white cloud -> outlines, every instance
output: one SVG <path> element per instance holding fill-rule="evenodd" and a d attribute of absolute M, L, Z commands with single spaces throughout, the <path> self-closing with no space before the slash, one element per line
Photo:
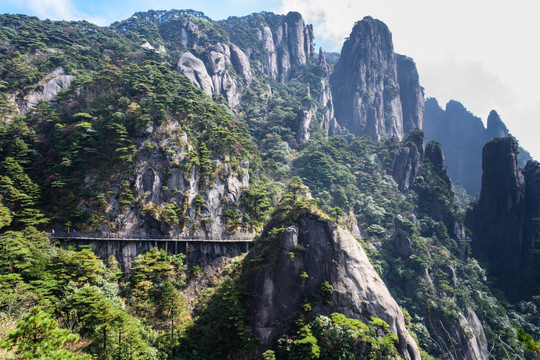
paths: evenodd
<path fill-rule="evenodd" d="M 540 141 L 538 140 L 540 133 L 538 130 L 540 122 L 540 109 L 537 104 L 540 104 L 540 94 L 537 94 L 535 99 L 526 106 L 516 108 L 510 112 L 511 116 L 517 121 L 506 121 L 507 116 L 503 112 L 502 118 L 509 126 L 509 130 L 519 141 L 521 146 L 530 152 L 534 159 L 540 161 Z"/>
<path fill-rule="evenodd" d="M 282 13 L 286 13 L 290 11 L 297 11 L 301 13 L 308 23 L 313 23 L 315 30 L 315 41 L 326 50 L 335 51 L 340 51 L 344 40 L 349 34 L 355 21 L 358 20 L 358 11 L 353 7 L 358 7 L 363 1 L 354 2 L 352 1 L 333 1 L 330 7 L 329 1 L 321 0 L 283 0 L 278 12 Z"/>
<path fill-rule="evenodd" d="M 52 20 L 57 20 L 76 19 L 77 12 L 70 0 L 26 0 L 27 6 L 28 8 L 33 10 L 39 18 L 48 18 Z"/>
<path fill-rule="evenodd" d="M 418 61 L 417 64 L 421 78 L 422 85 L 426 89 L 426 97 L 436 97 L 442 106 L 452 99 L 460 101 L 468 110 L 486 121 L 489 113 L 492 109 L 511 108 L 518 98 L 509 85 L 504 82 L 498 75 L 488 71 L 480 61 L 466 61 L 458 60 L 453 56 L 448 56 L 438 61 Z"/>
<path fill-rule="evenodd" d="M 82 12 L 77 9 L 71 0 L 22 0 L 22 2 L 27 9 L 36 16 L 42 19 L 59 20 L 85 20 L 98 25 L 107 25 L 103 17 L 99 16 L 91 16 Z"/>

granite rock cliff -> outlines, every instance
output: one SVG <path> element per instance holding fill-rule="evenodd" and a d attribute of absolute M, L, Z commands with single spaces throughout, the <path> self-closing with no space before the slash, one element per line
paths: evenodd
<path fill-rule="evenodd" d="M 403 122 L 403 129 L 405 135 L 412 133 L 416 129 L 423 129 L 424 103 L 424 92 L 419 82 L 419 75 L 413 59 L 404 55 L 396 54 L 398 80 L 400 95 L 400 99 L 402 104 Z"/>
<path fill-rule="evenodd" d="M 417 175 L 424 158 L 425 146 L 423 142 L 423 134 L 420 130 L 418 133 L 413 133 L 404 141 L 402 145 L 395 149 L 392 154 L 391 163 L 390 167 L 392 176 L 397 183 L 400 190 L 406 193 L 411 188 Z"/>
<path fill-rule="evenodd" d="M 540 203 L 538 193 L 540 185 L 538 173 L 540 164 L 530 160 L 524 170 L 519 166 L 518 157 L 518 147 L 512 137 L 493 139 L 485 145 L 482 154 L 482 187 L 478 203 L 468 215 L 468 221 L 474 232 L 473 251 L 476 256 L 487 259 L 494 274 L 498 277 L 499 285 L 510 294 L 514 291 L 538 278 L 534 271 L 538 264 L 538 258 L 535 254 L 536 238 L 540 229 L 535 218 L 540 212 Z"/>
<path fill-rule="evenodd" d="M 374 269 L 357 240 L 346 230 L 328 221 L 320 220 L 317 216 L 308 214 L 301 218 L 299 225 L 286 228 L 275 254 L 265 254 L 268 258 L 254 277 L 253 288 L 253 296 L 248 311 L 253 332 L 260 339 L 262 348 L 267 346 L 292 323 L 306 297 L 318 293 L 322 282 L 327 281 L 333 288 L 330 304 L 321 306 L 319 314 L 339 312 L 347 316 L 367 321 L 372 316 L 379 317 L 388 323 L 392 332 L 399 337 L 398 350 L 405 359 L 420 359 L 420 355 L 416 344 L 405 327 L 404 317 L 398 305 Z M 308 278 L 303 281 L 300 276 L 303 270 L 308 274 Z"/>
<path fill-rule="evenodd" d="M 397 56 L 393 50 L 392 36 L 387 26 L 381 21 L 366 17 L 355 25 L 349 37 L 344 43 L 339 61 L 335 66 L 331 79 L 331 83 L 334 100 L 335 111 L 337 122 L 355 135 L 367 135 L 376 140 L 386 137 L 394 136 L 401 139 L 415 128 L 422 128 L 423 94 L 418 82 L 418 74 L 415 66 L 411 59 Z M 401 99 L 401 94 L 405 95 L 406 99 Z"/>
<path fill-rule="evenodd" d="M 9 98 L 15 106 L 19 114 L 23 115 L 36 106 L 40 100 L 51 101 L 55 99 L 60 90 L 68 88 L 71 84 L 74 78 L 72 75 L 67 75 L 65 69 L 62 67 L 58 67 L 45 76 L 31 91 L 26 94 L 21 91 L 9 95 Z"/>

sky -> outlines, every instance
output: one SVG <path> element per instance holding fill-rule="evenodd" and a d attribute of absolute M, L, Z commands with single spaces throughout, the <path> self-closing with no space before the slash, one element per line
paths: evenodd
<path fill-rule="evenodd" d="M 322 46 L 324 50 L 339 52 L 344 40 L 349 34 L 355 22 L 368 15 L 386 22 L 392 33 L 396 52 L 412 57 L 416 62 L 419 72 L 421 85 L 425 88 L 426 97 L 436 97 L 442 107 L 451 99 L 459 101 L 470 111 L 485 122 L 490 111 L 496 110 L 511 132 L 536 160 L 540 160 L 540 43 L 540 23 L 535 1 L 529 0 L 330 0 L 201 0 L 194 1 L 100 0 L 0 0 L 0 13 L 19 13 L 37 16 L 42 19 L 63 20 L 84 19 L 102 26 L 127 18 L 137 11 L 172 9 L 192 9 L 201 11 L 211 18 L 217 20 L 233 16 L 240 16 L 265 10 L 283 14 L 289 11 L 299 11 L 307 23 L 313 23 L 316 47 Z"/>

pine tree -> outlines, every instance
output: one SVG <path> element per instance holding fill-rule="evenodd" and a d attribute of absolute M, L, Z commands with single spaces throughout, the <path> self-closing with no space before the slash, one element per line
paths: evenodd
<path fill-rule="evenodd" d="M 33 307 L 17 325 L 16 329 L 8 334 L 7 340 L 0 343 L 1 347 L 13 350 L 17 356 L 17 359 L 26 360 L 44 359 L 81 360 L 87 360 L 91 359 L 91 355 L 81 355 L 64 348 L 70 345 L 75 344 L 79 338 L 79 335 L 71 333 L 68 329 L 60 329 L 55 319 L 49 314 L 45 312 L 39 307 Z"/>

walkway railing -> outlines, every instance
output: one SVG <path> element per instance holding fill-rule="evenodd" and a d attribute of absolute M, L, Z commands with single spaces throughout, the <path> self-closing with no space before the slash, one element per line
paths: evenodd
<path fill-rule="evenodd" d="M 65 233 L 63 234 L 49 234 L 52 238 L 60 240 L 73 240 L 96 241 L 120 241 L 165 242 L 251 242 L 255 239 L 253 236 L 249 237 L 239 237 L 229 236 L 217 238 L 198 237 L 188 236 L 165 237 L 153 236 L 130 235 L 108 234 L 82 234 L 70 235 Z"/>

